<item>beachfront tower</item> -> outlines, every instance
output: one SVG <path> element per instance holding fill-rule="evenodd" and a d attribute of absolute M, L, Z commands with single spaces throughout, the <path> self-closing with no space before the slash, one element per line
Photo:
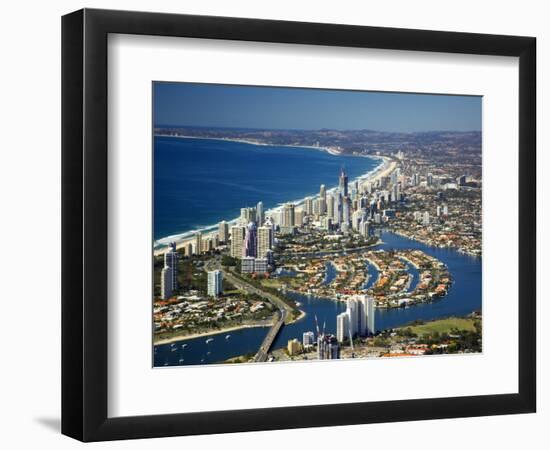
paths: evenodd
<path fill-rule="evenodd" d="M 242 252 L 242 257 L 257 257 L 257 252 L 256 242 L 257 228 L 255 222 L 250 222 L 246 228 L 245 236 L 244 241 Z"/>
<path fill-rule="evenodd" d="M 349 196 L 348 195 L 348 177 L 346 173 L 342 167 L 341 172 L 339 178 L 339 190 L 341 194 L 345 197 Z"/>
<path fill-rule="evenodd" d="M 245 235 L 245 226 L 233 226 L 231 229 L 231 256 L 234 258 L 241 258 L 242 256 L 243 243 Z"/>
<path fill-rule="evenodd" d="M 222 220 L 219 224 L 218 229 L 218 234 L 219 242 L 222 243 L 228 243 L 229 241 L 229 226 L 227 222 Z"/>
<path fill-rule="evenodd" d="M 164 254 L 164 263 L 165 267 L 169 267 L 171 269 L 170 274 L 170 280 L 168 280 L 172 290 L 173 291 L 177 290 L 177 269 L 178 255 L 173 246 L 171 246 L 169 251 Z"/>
<path fill-rule="evenodd" d="M 268 251 L 272 249 L 272 228 L 268 226 L 262 226 L 257 228 L 257 258 L 265 258 L 268 252 Z"/>
<path fill-rule="evenodd" d="M 171 267 L 165 266 L 161 272 L 161 299 L 166 300 L 171 297 L 173 292 L 172 287 L 172 271 Z"/>
<path fill-rule="evenodd" d="M 261 201 L 257 203 L 256 210 L 256 222 L 258 226 L 262 226 L 264 224 L 265 218 L 265 213 L 263 203 Z"/>
<path fill-rule="evenodd" d="M 247 224 L 252 221 L 256 221 L 256 209 L 251 207 L 250 207 L 241 208 L 240 222 L 243 224 Z"/>
<path fill-rule="evenodd" d="M 295 225 L 295 205 L 291 203 L 287 203 L 282 207 L 281 222 L 281 226 L 286 227 L 294 227 Z"/>
<path fill-rule="evenodd" d="M 324 184 L 323 183 L 320 187 L 319 202 L 319 207 L 320 211 L 318 212 L 322 215 L 327 213 L 327 197 L 326 188 Z"/>
<path fill-rule="evenodd" d="M 202 251 L 202 236 L 200 232 L 197 232 L 195 235 L 195 241 L 194 250 L 196 255 L 200 255 Z"/>
<path fill-rule="evenodd" d="M 223 274 L 220 270 L 208 271 L 207 286 L 207 291 L 208 295 L 213 297 L 217 297 L 222 294 L 223 290 Z"/>

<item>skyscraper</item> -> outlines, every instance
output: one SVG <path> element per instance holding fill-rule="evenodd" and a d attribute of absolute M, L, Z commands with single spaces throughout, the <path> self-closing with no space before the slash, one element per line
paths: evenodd
<path fill-rule="evenodd" d="M 199 232 L 198 231 L 195 235 L 195 246 L 194 244 L 195 249 L 195 253 L 196 255 L 200 255 L 202 252 L 202 234 Z"/>
<path fill-rule="evenodd" d="M 324 184 L 323 183 L 320 187 L 319 202 L 319 214 L 326 214 L 327 212 L 327 197 L 326 188 Z"/>
<path fill-rule="evenodd" d="M 337 315 L 337 328 L 336 335 L 338 342 L 342 343 L 345 339 L 349 338 L 349 321 L 350 317 L 347 311 Z"/>
<path fill-rule="evenodd" d="M 312 215 L 313 213 L 313 199 L 310 197 L 309 197 L 305 199 L 304 206 L 305 213 L 308 215 Z"/>
<path fill-rule="evenodd" d="M 265 219 L 265 215 L 263 203 L 261 201 L 257 203 L 256 210 L 256 221 L 258 226 L 262 226 L 264 223 Z"/>
<path fill-rule="evenodd" d="M 243 247 L 242 252 L 242 257 L 257 257 L 256 237 L 256 233 L 257 229 L 255 222 L 251 221 L 246 228 Z"/>
<path fill-rule="evenodd" d="M 229 242 L 229 227 L 227 222 L 222 220 L 219 224 L 219 228 L 218 232 L 219 240 L 221 243 L 225 243 Z"/>
<path fill-rule="evenodd" d="M 343 168 L 342 167 L 339 179 L 339 189 L 341 193 L 344 197 L 348 197 L 348 177 Z"/>
<path fill-rule="evenodd" d="M 286 227 L 291 227 L 295 226 L 295 219 L 294 215 L 295 205 L 291 203 L 286 203 L 282 208 L 281 226 Z"/>
<path fill-rule="evenodd" d="M 169 281 L 172 291 L 177 290 L 177 267 L 178 255 L 173 246 L 171 246 L 170 250 L 164 254 L 164 266 L 171 268 L 170 275 L 171 279 Z"/>
<path fill-rule="evenodd" d="M 261 258 L 265 258 L 267 254 L 268 250 L 272 249 L 272 228 L 268 226 L 262 226 L 257 229 L 257 257 Z"/>
<path fill-rule="evenodd" d="M 327 212 L 326 210 L 327 216 L 331 219 L 335 218 L 334 217 L 334 197 L 332 194 L 328 194 L 327 197 Z"/>
<path fill-rule="evenodd" d="M 208 295 L 214 297 L 218 297 L 223 291 L 223 274 L 220 270 L 208 271 L 207 286 L 207 291 Z"/>
<path fill-rule="evenodd" d="M 342 220 L 341 221 L 342 213 L 342 200 L 341 193 L 337 192 L 334 197 L 333 217 L 333 223 L 336 224 L 340 224 Z"/>
<path fill-rule="evenodd" d="M 356 300 L 352 299 L 347 299 L 347 306 L 346 313 L 349 317 L 349 333 L 354 336 L 361 331 L 358 329 L 359 321 L 359 310 L 358 305 Z"/>
<path fill-rule="evenodd" d="M 243 244 L 245 236 L 245 226 L 232 226 L 231 229 L 231 256 L 234 258 L 241 258 L 243 250 Z"/>
<path fill-rule="evenodd" d="M 365 220 L 361 222 L 360 229 L 360 234 L 364 237 L 369 237 L 370 233 L 370 224 L 368 220 Z"/>
<path fill-rule="evenodd" d="M 247 224 L 252 221 L 256 221 L 256 208 L 246 207 L 241 209 L 240 222 L 244 224 Z"/>
<path fill-rule="evenodd" d="M 161 272 L 161 298 L 164 300 L 169 299 L 172 295 L 173 292 L 172 287 L 172 270 L 170 266 L 165 266 Z"/>
<path fill-rule="evenodd" d="M 343 198 L 342 205 L 342 223 L 349 225 L 351 221 L 351 213 L 350 215 L 351 208 L 350 201 L 348 197 L 344 196 Z"/>
<path fill-rule="evenodd" d="M 375 324 L 374 299 L 373 297 L 367 296 L 362 296 L 362 300 L 365 317 L 365 321 L 366 326 L 362 333 L 366 335 L 372 335 L 376 333 Z"/>

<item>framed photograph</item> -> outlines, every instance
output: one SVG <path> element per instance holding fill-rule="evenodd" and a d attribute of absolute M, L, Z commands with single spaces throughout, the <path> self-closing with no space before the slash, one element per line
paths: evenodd
<path fill-rule="evenodd" d="M 84 9 L 62 19 L 62 226 L 62 433 L 83 441 L 93 441 L 536 412 L 535 308 L 536 38 L 324 24 Z"/>

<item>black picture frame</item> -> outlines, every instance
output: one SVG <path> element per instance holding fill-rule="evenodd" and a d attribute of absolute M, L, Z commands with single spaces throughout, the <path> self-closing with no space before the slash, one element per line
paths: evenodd
<path fill-rule="evenodd" d="M 536 61 L 536 38 L 530 37 L 462 33 L 234 18 L 83 9 L 62 17 L 62 433 L 83 441 L 90 441 L 312 427 L 536 412 Z M 274 408 L 109 418 L 107 414 L 108 387 L 107 366 L 107 255 L 108 251 L 107 210 L 107 38 L 110 33 L 248 41 L 489 55 L 515 56 L 519 58 L 519 290 L 519 380 L 518 393 L 461 397 Z"/>

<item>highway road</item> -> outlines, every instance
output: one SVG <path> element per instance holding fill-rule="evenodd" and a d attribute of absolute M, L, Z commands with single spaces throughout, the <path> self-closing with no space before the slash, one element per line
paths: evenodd
<path fill-rule="evenodd" d="M 229 271 L 223 269 L 219 258 L 214 258 L 206 263 L 204 267 L 206 271 L 221 270 L 228 281 L 238 289 L 242 291 L 254 294 L 266 299 L 278 308 L 278 316 L 277 320 L 270 329 L 263 341 L 254 359 L 255 362 L 263 362 L 267 361 L 268 354 L 274 341 L 277 336 L 287 317 L 291 307 L 273 294 L 266 292 L 247 282 L 239 278 Z"/>

